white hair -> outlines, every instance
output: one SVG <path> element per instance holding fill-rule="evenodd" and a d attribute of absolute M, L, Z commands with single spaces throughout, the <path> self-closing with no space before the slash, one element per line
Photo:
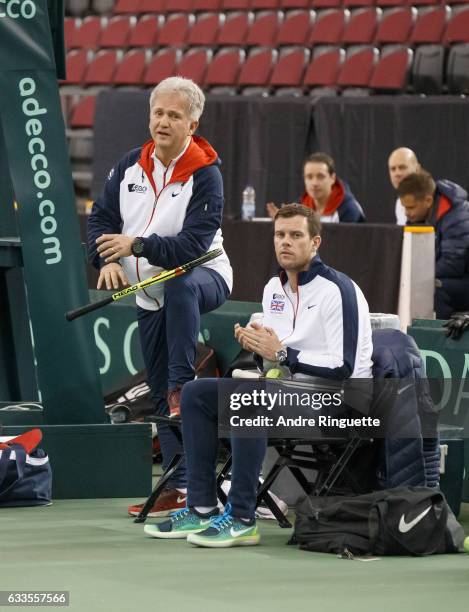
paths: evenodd
<path fill-rule="evenodd" d="M 192 121 L 198 121 L 204 109 L 205 97 L 200 87 L 190 79 L 182 77 L 176 76 L 167 78 L 160 82 L 152 91 L 150 97 L 150 109 L 152 109 L 156 98 L 159 94 L 164 94 L 173 93 L 178 94 L 186 100 L 188 108 L 188 113 Z"/>

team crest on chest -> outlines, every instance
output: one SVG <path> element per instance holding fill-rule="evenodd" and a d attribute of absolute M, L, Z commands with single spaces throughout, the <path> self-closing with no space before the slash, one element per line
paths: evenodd
<path fill-rule="evenodd" d="M 280 313 L 284 312 L 285 304 L 285 295 L 277 293 L 274 293 L 272 297 L 271 303 L 270 306 L 270 312 L 273 313 Z"/>

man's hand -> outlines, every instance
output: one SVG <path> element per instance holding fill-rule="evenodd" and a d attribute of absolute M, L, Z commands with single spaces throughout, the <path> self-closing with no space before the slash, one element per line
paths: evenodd
<path fill-rule="evenodd" d="M 469 326 L 469 312 L 456 312 L 451 315 L 450 319 L 442 326 L 447 328 L 446 336 L 452 338 L 450 339 L 458 340 Z"/>
<path fill-rule="evenodd" d="M 274 218 L 277 213 L 279 209 L 273 202 L 270 202 L 266 204 L 266 209 L 268 214 L 271 219 L 275 219 Z"/>
<path fill-rule="evenodd" d="M 271 361 L 275 361 L 276 357 L 275 353 L 283 347 L 278 337 L 271 328 L 261 326 L 257 323 L 253 322 L 249 327 L 242 327 L 238 324 L 234 325 L 235 338 L 245 350 L 251 351 Z"/>
<path fill-rule="evenodd" d="M 119 289 L 119 282 L 124 287 L 129 285 L 127 277 L 120 264 L 116 263 L 110 263 L 101 268 L 96 289 L 101 289 L 105 284 L 105 288 L 109 290 L 113 289 Z"/>
<path fill-rule="evenodd" d="M 106 263 L 117 262 L 122 257 L 126 257 L 131 255 L 131 246 L 135 238 L 120 234 L 104 234 L 96 239 L 97 249 L 100 257 L 104 259 Z"/>

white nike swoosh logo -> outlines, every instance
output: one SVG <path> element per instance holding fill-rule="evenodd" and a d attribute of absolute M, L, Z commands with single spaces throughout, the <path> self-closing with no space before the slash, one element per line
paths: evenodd
<path fill-rule="evenodd" d="M 406 533 L 412 529 L 419 522 L 423 519 L 426 514 L 431 510 L 432 506 L 430 506 L 426 509 L 414 519 L 408 523 L 405 521 L 405 517 L 404 513 L 401 517 L 398 528 L 401 533 Z"/>
<path fill-rule="evenodd" d="M 182 503 L 186 501 L 187 497 L 188 496 L 178 496 L 177 499 L 177 503 Z"/>
<path fill-rule="evenodd" d="M 206 519 L 204 520 L 200 520 L 200 524 L 203 525 L 209 524 L 211 521 L 211 519 Z"/>
<path fill-rule="evenodd" d="M 412 382 L 411 384 L 407 385 L 404 387 L 398 390 L 397 393 L 398 395 L 401 394 L 408 389 L 414 386 Z"/>
<path fill-rule="evenodd" d="M 232 526 L 230 529 L 230 533 L 232 537 L 235 537 L 240 536 L 246 533 L 252 529 L 252 526 L 249 527 L 245 529 L 237 530 L 235 530 Z"/>

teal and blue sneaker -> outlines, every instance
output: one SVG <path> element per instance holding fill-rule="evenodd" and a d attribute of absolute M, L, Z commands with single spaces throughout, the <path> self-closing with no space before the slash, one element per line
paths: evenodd
<path fill-rule="evenodd" d="M 232 516 L 232 509 L 230 504 L 227 504 L 222 515 L 212 518 L 209 526 L 203 531 L 193 532 L 188 535 L 187 541 L 192 544 L 203 547 L 223 548 L 237 546 L 257 545 L 260 539 L 255 520 L 247 522 Z"/>
<path fill-rule="evenodd" d="M 198 513 L 195 509 L 186 507 L 171 514 L 169 520 L 156 524 L 149 524 L 144 526 L 144 532 L 151 537 L 163 539 L 185 539 L 189 534 L 193 534 L 201 531 L 206 530 L 212 519 L 218 516 L 219 512 L 218 507 L 206 514 Z"/>

